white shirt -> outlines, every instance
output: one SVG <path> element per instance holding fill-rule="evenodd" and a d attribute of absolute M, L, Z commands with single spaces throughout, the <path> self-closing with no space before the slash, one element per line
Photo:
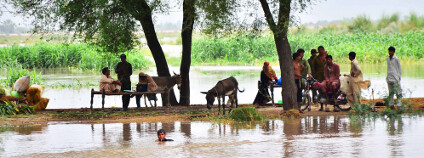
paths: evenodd
<path fill-rule="evenodd" d="M 387 57 L 387 76 L 386 81 L 389 82 L 400 83 L 401 77 L 401 68 L 399 59 L 394 55 L 393 56 L 391 60 L 390 57 Z"/>

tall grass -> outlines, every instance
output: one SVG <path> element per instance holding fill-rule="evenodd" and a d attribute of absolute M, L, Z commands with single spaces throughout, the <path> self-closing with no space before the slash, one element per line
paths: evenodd
<path fill-rule="evenodd" d="M 317 49 L 318 46 L 322 45 L 334 59 L 338 63 L 348 63 L 348 53 L 354 50 L 357 54 L 357 58 L 360 62 L 369 63 L 379 63 L 384 62 L 388 53 L 387 49 L 390 45 L 396 47 L 396 54 L 403 61 L 419 62 L 423 60 L 423 54 L 424 42 L 420 41 L 424 38 L 424 31 L 419 32 L 397 33 L 392 34 L 370 33 L 342 34 L 333 33 L 317 34 L 305 34 L 289 35 L 289 40 L 292 52 L 295 51 L 300 48 L 306 49 L 305 58 L 309 58 L 310 55 L 309 50 L 313 48 Z M 213 63 L 221 61 L 231 63 L 239 63 L 252 64 L 264 62 L 262 60 L 278 61 L 278 58 L 273 37 L 269 36 L 255 38 L 237 38 L 239 37 L 231 38 L 211 39 L 205 38 L 193 42 L 193 49 L 192 59 L 195 64 Z"/>
<path fill-rule="evenodd" d="M 6 79 L 2 79 L 0 80 L 0 84 L 6 87 L 12 87 L 12 86 L 16 81 L 18 79 L 21 77 L 26 76 L 30 76 L 30 83 L 32 84 L 36 84 L 40 85 L 44 84 L 44 80 L 40 73 L 38 73 L 34 70 L 35 71 L 31 71 L 27 69 L 23 69 L 19 67 L 17 67 L 13 68 L 9 67 L 8 74 Z"/>
<path fill-rule="evenodd" d="M 76 44 L 48 43 L 39 43 L 29 46 L 22 46 L 16 45 L 0 48 L 0 67 L 4 68 L 7 67 L 21 67 L 26 69 L 39 68 L 65 68 L 70 67 L 85 70 L 93 70 L 100 71 L 104 67 L 110 67 L 114 70 L 115 65 L 120 61 L 119 54 L 106 53 L 99 47 L 86 44 Z M 123 53 L 127 54 L 127 59 L 132 65 L 134 69 L 141 69 L 147 67 L 151 62 L 144 57 L 140 51 L 134 49 Z"/>

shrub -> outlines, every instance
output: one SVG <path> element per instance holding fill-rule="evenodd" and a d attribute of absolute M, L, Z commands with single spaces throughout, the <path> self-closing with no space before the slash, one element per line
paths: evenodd
<path fill-rule="evenodd" d="M 262 117 L 260 113 L 253 107 L 243 107 L 241 108 L 237 108 L 233 109 L 230 115 L 230 118 L 236 121 L 258 121 L 262 120 Z"/>

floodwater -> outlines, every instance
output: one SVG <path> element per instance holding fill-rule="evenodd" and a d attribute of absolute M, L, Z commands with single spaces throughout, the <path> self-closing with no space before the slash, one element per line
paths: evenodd
<path fill-rule="evenodd" d="M 193 66 L 190 71 L 191 91 L 191 104 L 206 104 L 206 100 L 204 94 L 199 93 L 202 91 L 207 91 L 213 87 L 219 80 L 224 79 L 230 76 L 235 76 L 239 83 L 239 89 L 245 89 L 245 93 L 239 93 L 239 103 L 244 104 L 248 104 L 252 103 L 257 92 L 257 84 L 260 77 L 261 66 Z M 90 108 L 90 95 L 91 87 L 98 91 L 98 86 L 79 88 L 51 88 L 47 86 L 43 96 L 50 99 L 47 109 L 80 108 Z M 402 64 L 402 77 L 401 84 L 403 91 L 405 97 L 424 97 L 424 89 L 419 86 L 424 86 L 424 73 L 421 72 L 424 68 L 424 64 Z M 98 84 L 101 73 L 71 71 L 65 70 L 52 69 L 50 70 L 42 70 L 43 75 L 46 79 L 47 85 L 58 84 L 83 83 L 93 83 Z M 382 98 L 387 95 L 387 85 L 385 80 L 386 74 L 386 66 L 384 62 L 383 64 L 375 64 L 361 65 L 364 75 L 364 80 L 371 80 L 371 87 L 367 90 L 363 91 L 362 98 L 372 99 L 372 90 L 374 90 L 374 98 Z M 122 101 L 120 96 L 106 96 L 106 102 L 105 107 L 122 107 Z M 97 94 L 94 98 L 94 107 L 101 107 L 101 96 Z M 341 66 L 341 74 L 347 74 L 350 70 L 350 65 L 345 64 Z M 275 102 L 281 99 L 281 89 L 276 87 L 275 94 Z M 130 77 L 134 85 L 137 80 L 138 71 L 134 71 L 134 74 Z M 154 77 L 156 74 L 155 67 L 145 71 Z M 131 98 L 130 107 L 136 107 L 135 98 Z M 171 67 L 169 71 L 179 72 L 179 67 Z M 273 66 L 279 76 L 279 66 Z M 179 99 L 178 89 L 174 88 L 176 91 L 177 99 Z M 159 98 L 158 105 L 161 106 L 160 95 L 158 95 Z M 115 79 L 117 74 L 112 74 Z M 3 73 L 2 77 L 5 78 Z"/>
<path fill-rule="evenodd" d="M 260 156 L 277 157 L 421 157 L 424 153 L 424 117 L 405 117 L 396 119 L 352 120 L 345 117 L 327 116 L 323 117 L 309 116 L 301 119 L 283 120 L 272 120 L 256 124 L 252 123 L 236 124 L 213 123 L 207 122 L 174 122 L 134 123 L 124 124 L 120 123 L 106 124 L 71 124 L 51 122 L 47 125 L 30 125 L 15 127 L 8 127 L 6 131 L 0 133 L 0 157 L 231 157 L 256 157 Z M 167 138 L 174 139 L 173 142 L 158 143 L 154 141 L 157 139 L 156 132 L 159 128 L 167 131 Z"/>

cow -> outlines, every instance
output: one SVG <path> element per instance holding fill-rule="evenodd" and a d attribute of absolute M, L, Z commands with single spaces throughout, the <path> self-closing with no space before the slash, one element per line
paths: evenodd
<path fill-rule="evenodd" d="M 235 101 L 236 107 L 238 107 L 237 91 L 241 92 L 241 93 L 245 91 L 243 90 L 238 89 L 238 84 L 237 80 L 233 77 L 232 76 L 230 77 L 225 79 L 218 82 L 213 88 L 206 92 L 201 92 L 202 94 L 206 94 L 207 106 L 208 109 L 212 109 L 211 108 L 215 100 L 216 96 L 218 100 L 218 107 L 220 112 L 221 106 L 221 97 L 223 101 L 222 104 L 223 111 L 223 115 L 225 115 L 225 96 L 229 96 L 232 101 L 231 102 L 231 106 L 232 108 Z"/>

